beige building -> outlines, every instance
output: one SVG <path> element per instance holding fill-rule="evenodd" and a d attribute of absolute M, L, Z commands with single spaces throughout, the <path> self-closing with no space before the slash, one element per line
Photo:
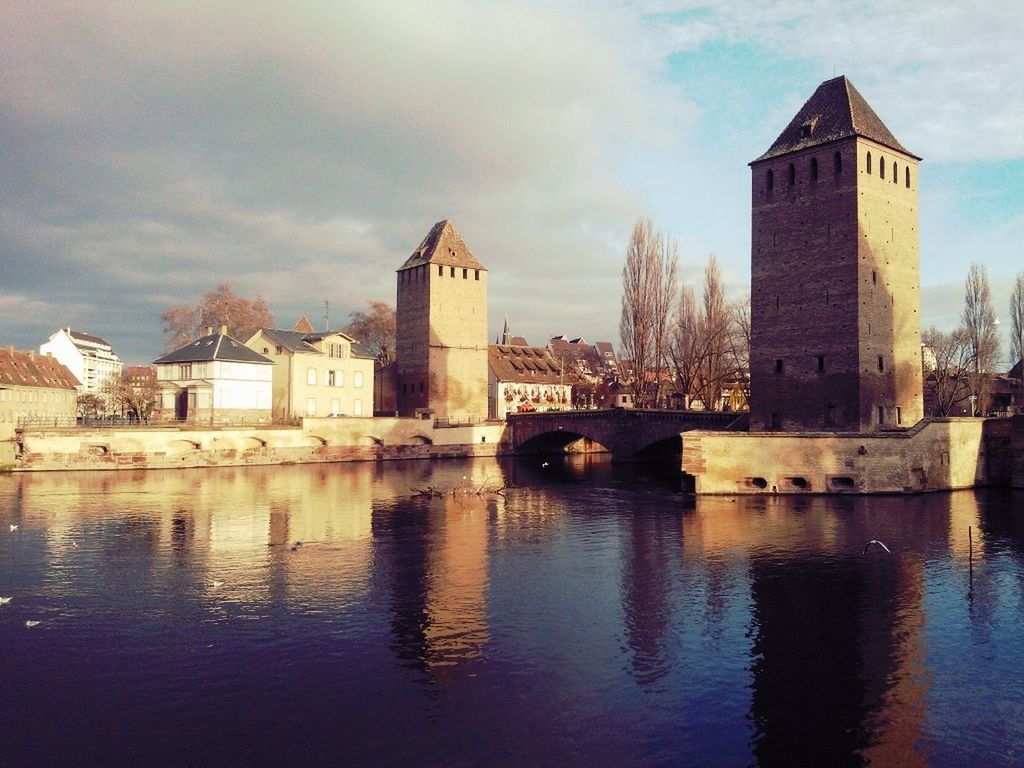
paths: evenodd
<path fill-rule="evenodd" d="M 353 352 L 353 338 L 339 331 L 313 332 L 308 324 L 301 321 L 292 331 L 262 328 L 246 342 L 246 346 L 273 361 L 273 380 L 272 411 L 274 418 L 341 416 L 372 417 L 374 404 L 374 359 Z"/>
<path fill-rule="evenodd" d="M 436 223 L 424 240 L 397 272 L 397 324 L 395 388 L 398 414 L 404 416 L 431 414 L 437 419 L 455 422 L 485 420 L 488 414 L 487 271 L 468 248 L 449 220 Z"/>
<path fill-rule="evenodd" d="M 77 409 L 77 388 L 80 383 L 67 367 L 52 357 L 7 347 L 0 349 L 0 441 L 11 440 L 18 425 L 32 424 L 58 426 L 71 426 L 75 424 Z"/>
<path fill-rule="evenodd" d="M 572 405 L 572 386 L 565 382 L 559 363 L 555 361 L 547 349 L 519 345 L 491 344 L 488 353 L 489 364 L 488 376 L 489 417 L 504 420 L 509 413 L 520 413 L 570 409 Z"/>
<path fill-rule="evenodd" d="M 768 150 L 752 163 L 751 429 L 756 430 L 868 431 L 911 427 L 923 417 L 919 305 L 918 158 L 902 146 L 849 81 L 842 76 L 822 83 Z"/>

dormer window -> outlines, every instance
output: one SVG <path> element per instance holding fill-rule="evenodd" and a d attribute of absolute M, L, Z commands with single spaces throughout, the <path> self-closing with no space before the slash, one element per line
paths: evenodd
<path fill-rule="evenodd" d="M 801 126 L 801 138 L 810 138 L 818 121 L 818 115 L 805 121 Z"/>

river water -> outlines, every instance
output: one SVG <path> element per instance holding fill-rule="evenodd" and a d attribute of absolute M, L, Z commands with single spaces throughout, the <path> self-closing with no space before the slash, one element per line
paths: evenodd
<path fill-rule="evenodd" d="M 1024 765 L 1024 493 L 996 490 L 888 498 L 691 498 L 678 493 L 678 474 L 583 458 L 410 462 L 200 470 L 0 476 L 0 596 L 12 598 L 0 608 L 0 766 L 847 766 Z M 430 486 L 443 496 L 415 495 Z"/>

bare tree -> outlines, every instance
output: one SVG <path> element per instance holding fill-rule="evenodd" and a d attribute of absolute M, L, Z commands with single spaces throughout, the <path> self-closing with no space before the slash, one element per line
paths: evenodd
<path fill-rule="evenodd" d="M 922 342 L 926 351 L 931 353 L 923 359 L 924 368 L 925 398 L 933 415 L 942 417 L 952 414 L 958 406 L 968 400 L 971 394 L 971 378 L 973 363 L 969 334 L 963 326 L 946 334 L 933 326 L 922 333 Z"/>
<path fill-rule="evenodd" d="M 739 389 L 743 402 L 749 405 L 750 387 L 749 362 L 751 330 L 751 309 L 750 294 L 749 293 L 732 305 L 732 327 L 729 336 L 729 349 L 731 364 L 731 376 L 732 384 Z"/>
<path fill-rule="evenodd" d="M 689 408 L 691 395 L 695 392 L 698 370 L 701 363 L 701 320 L 692 286 L 683 285 L 677 305 L 676 318 L 671 338 L 670 357 L 678 386 L 684 398 L 683 408 Z"/>
<path fill-rule="evenodd" d="M 971 387 L 977 398 L 978 413 L 983 415 L 987 412 L 988 400 L 988 384 L 987 379 L 993 372 L 998 359 L 999 347 L 996 316 L 991 303 L 989 284 L 985 267 L 978 263 L 972 263 L 965 284 L 965 302 L 962 317 L 962 323 L 969 339 L 972 373 Z"/>
<path fill-rule="evenodd" d="M 229 284 L 223 283 L 213 290 L 203 294 L 195 308 L 182 305 L 170 307 L 162 313 L 165 352 L 175 349 L 202 335 L 205 328 L 212 327 L 216 332 L 222 326 L 227 326 L 227 334 L 244 342 L 259 328 L 274 326 L 274 319 L 264 299 L 260 297 L 250 300 L 236 295 Z"/>
<path fill-rule="evenodd" d="M 384 302 L 376 301 L 368 301 L 369 308 L 367 312 L 356 311 L 349 314 L 349 323 L 344 327 L 345 332 L 369 348 L 373 353 L 381 366 L 386 366 L 393 360 L 396 343 L 396 314 L 394 308 Z"/>
<path fill-rule="evenodd" d="M 724 286 L 715 254 L 710 254 L 704 273 L 703 313 L 700 325 L 701 338 L 699 347 L 700 355 L 696 384 L 698 395 L 706 409 L 716 410 L 720 407 L 722 394 L 730 371 L 728 356 L 731 314 L 724 295 Z"/>
<path fill-rule="evenodd" d="M 119 377 L 110 376 L 103 382 L 102 391 L 107 401 L 123 415 L 133 415 L 140 421 L 146 421 L 151 417 L 156 405 L 157 395 L 157 386 L 155 374 L 151 377 L 140 377 L 133 379 L 126 368 Z"/>
<path fill-rule="evenodd" d="M 1018 373 L 1017 386 L 1018 392 L 1017 397 L 1019 406 L 1024 404 L 1024 272 L 1020 272 L 1016 276 L 1011 294 L 1009 309 L 1010 325 L 1010 362 L 1011 368 L 1016 367 Z"/>
<path fill-rule="evenodd" d="M 675 296 L 677 249 L 673 241 L 654 232 L 651 220 L 640 217 L 635 224 L 628 246 L 623 273 L 623 291 L 620 321 L 620 340 L 623 359 L 632 360 L 633 374 L 629 383 L 637 407 L 648 407 L 656 403 L 660 387 L 660 378 L 665 366 L 669 338 L 668 319 Z"/>

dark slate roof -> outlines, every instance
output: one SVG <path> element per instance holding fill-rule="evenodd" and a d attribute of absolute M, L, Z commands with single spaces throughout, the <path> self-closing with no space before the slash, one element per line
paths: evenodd
<path fill-rule="evenodd" d="M 0 348 L 0 386 L 19 386 L 64 389 L 75 389 L 80 383 L 68 368 L 52 357 L 29 351 L 16 350 L 11 347 Z"/>
<path fill-rule="evenodd" d="M 264 328 L 260 330 L 266 338 L 271 339 L 292 352 L 313 353 L 322 354 L 312 343 L 318 341 L 328 336 L 335 335 L 341 336 L 351 342 L 355 341 L 352 337 L 341 331 L 317 332 L 309 333 L 279 329 Z"/>
<path fill-rule="evenodd" d="M 154 364 L 196 362 L 202 362 L 218 360 L 223 361 L 274 364 L 271 360 L 247 347 L 230 336 L 214 333 L 202 337 L 173 351 L 154 361 Z"/>
<path fill-rule="evenodd" d="M 111 346 L 107 341 L 100 337 L 77 331 L 73 331 L 70 327 L 64 328 L 68 334 L 73 340 L 82 341 L 88 343 L 110 347 Z"/>
<path fill-rule="evenodd" d="M 371 348 L 364 343 L 352 340 L 351 349 L 352 358 L 371 359 L 375 360 L 377 357 Z"/>
<path fill-rule="evenodd" d="M 845 75 L 823 82 L 815 91 L 767 151 L 752 162 L 754 163 L 850 137 L 857 136 L 869 139 L 919 160 L 919 158 L 901 145 Z"/>
<path fill-rule="evenodd" d="M 427 264 L 436 264 L 482 270 L 486 270 L 469 249 L 452 223 L 446 219 L 435 224 L 419 246 L 400 268 L 399 271 Z"/>
<path fill-rule="evenodd" d="M 1008 377 L 1018 379 L 1024 378 L 1024 359 L 1021 359 L 1013 366 L 1007 374 Z"/>
<path fill-rule="evenodd" d="M 562 374 L 560 366 L 546 349 L 533 347 L 491 344 L 488 348 L 488 364 L 498 381 L 507 382 L 560 383 Z"/>

